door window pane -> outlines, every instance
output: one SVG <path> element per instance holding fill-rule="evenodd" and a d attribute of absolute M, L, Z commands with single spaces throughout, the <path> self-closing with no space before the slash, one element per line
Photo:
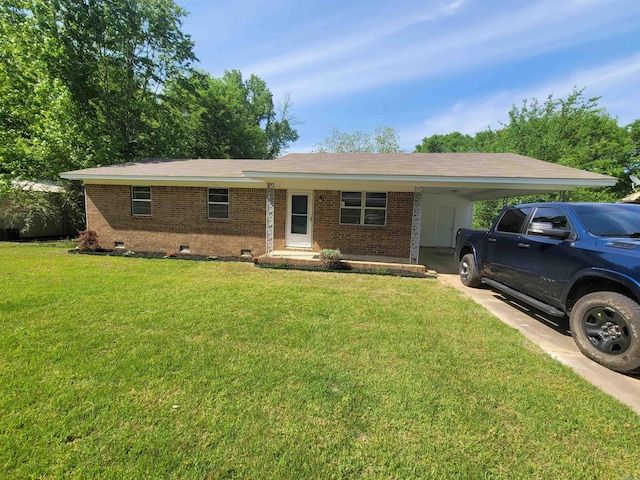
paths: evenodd
<path fill-rule="evenodd" d="M 307 215 L 291 215 L 291 233 L 296 234 L 307 234 Z"/>
<path fill-rule="evenodd" d="M 292 195 L 291 202 L 292 214 L 305 215 L 307 214 L 307 207 L 308 209 L 307 202 L 308 198 L 307 195 Z"/>

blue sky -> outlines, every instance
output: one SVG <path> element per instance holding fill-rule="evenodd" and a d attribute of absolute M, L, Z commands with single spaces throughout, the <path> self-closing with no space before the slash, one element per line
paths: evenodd
<path fill-rule="evenodd" d="M 624 126 L 640 117 L 640 0 L 370 0 L 366 1 L 244 0 L 175 0 L 189 12 L 182 29 L 193 37 L 199 67 L 218 77 L 226 70 L 239 69 L 246 78 L 253 73 L 265 80 L 277 104 L 289 94 L 300 138 L 287 152 L 308 152 L 335 127 L 343 131 L 372 131 L 376 126 L 389 125 L 399 130 L 403 149 L 411 152 L 424 136 L 455 131 L 471 134 L 489 127 L 498 128 L 513 104 L 520 105 L 525 98 L 546 99 L 549 94 L 562 99 L 576 87 L 585 89 L 585 96 L 601 96 L 599 103 Z"/>

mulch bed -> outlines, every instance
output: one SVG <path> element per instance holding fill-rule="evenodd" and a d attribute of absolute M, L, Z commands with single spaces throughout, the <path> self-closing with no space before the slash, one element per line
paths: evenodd
<path fill-rule="evenodd" d="M 106 250 L 108 249 L 88 250 L 71 249 L 67 252 L 71 254 L 96 255 L 101 256 L 114 256 L 136 258 L 172 259 L 181 260 L 204 261 L 234 261 L 253 262 L 253 258 L 243 257 L 224 257 L 201 255 L 186 253 L 174 253 L 141 251 L 135 252 L 122 249 Z"/>

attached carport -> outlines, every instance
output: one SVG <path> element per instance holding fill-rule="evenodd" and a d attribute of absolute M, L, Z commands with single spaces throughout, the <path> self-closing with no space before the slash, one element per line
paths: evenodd
<path fill-rule="evenodd" d="M 519 196 L 572 191 L 580 187 L 595 188 L 615 185 L 617 178 L 572 168 L 514 154 L 488 153 L 444 154 L 429 154 L 431 160 L 429 166 L 433 173 L 428 180 L 420 184 L 422 191 L 420 247 L 453 247 L 455 243 L 455 232 L 460 228 L 470 228 L 472 224 L 474 203 L 483 200 L 491 200 Z"/>

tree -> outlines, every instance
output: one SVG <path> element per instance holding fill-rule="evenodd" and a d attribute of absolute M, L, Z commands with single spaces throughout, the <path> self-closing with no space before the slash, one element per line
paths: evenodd
<path fill-rule="evenodd" d="M 45 46 L 42 57 L 49 76 L 58 80 L 65 86 L 81 118 L 80 122 L 88 127 L 93 143 L 94 164 L 106 164 L 133 161 L 144 157 L 152 136 L 152 123 L 159 115 L 158 100 L 161 91 L 167 80 L 181 74 L 195 59 L 192 40 L 180 30 L 181 18 L 187 13 L 170 0 L 53 0 L 46 3 L 33 0 L 26 3 L 23 9 L 35 22 L 41 40 Z"/>
<path fill-rule="evenodd" d="M 421 153 L 432 153 L 455 152 L 471 152 L 475 150 L 475 139 L 469 135 L 463 134 L 459 132 L 453 132 L 449 134 L 441 135 L 436 134 L 432 136 L 424 138 L 422 143 L 416 146 L 416 152 Z"/>
<path fill-rule="evenodd" d="M 319 153 L 354 153 L 358 152 L 377 153 L 397 153 L 403 151 L 399 144 L 400 140 L 399 133 L 395 128 L 387 126 L 380 126 L 375 128 L 372 133 L 357 131 L 350 133 L 340 131 L 338 128 L 334 127 L 329 135 L 326 136 L 324 140 L 314 145 L 312 151 Z"/>
<path fill-rule="evenodd" d="M 181 141 L 177 151 L 172 156 L 195 158 L 273 158 L 279 155 L 283 149 L 298 138 L 298 133 L 293 127 L 294 120 L 289 116 L 289 102 L 286 98 L 279 114 L 275 110 L 272 95 L 263 80 L 252 74 L 248 80 L 243 80 L 241 72 L 234 70 L 226 72 L 222 78 L 213 78 L 204 72 L 195 72 L 187 78 L 181 78 L 169 83 L 163 102 L 168 120 L 164 134 L 173 137 L 179 134 Z"/>
<path fill-rule="evenodd" d="M 605 109 L 598 106 L 599 97 L 585 98 L 583 90 L 575 90 L 564 99 L 556 99 L 550 94 L 543 103 L 534 98 L 525 100 L 520 107 L 514 105 L 509 113 L 509 121 L 496 131 L 488 129 L 470 137 L 456 133 L 426 137 L 415 151 L 474 151 L 515 153 L 576 168 L 618 177 L 619 181 L 615 186 L 598 189 L 577 189 L 567 195 L 555 194 L 515 197 L 509 203 L 518 203 L 528 201 L 559 200 L 565 198 L 575 201 L 616 201 L 631 191 L 629 173 L 638 169 L 638 140 L 640 136 L 638 120 L 626 128 L 618 125 L 617 120 L 609 116 Z M 481 219 L 483 223 L 477 226 L 488 227 L 487 220 L 496 216 L 502 202 L 481 202 L 476 205 L 476 219 Z"/>
<path fill-rule="evenodd" d="M 53 0 L 45 3 L 35 0 L 1 0 L 0 5 L 0 112 L 0 180 L 5 197 L 10 200 L 10 214 L 23 216 L 27 221 L 35 215 L 47 217 L 58 213 L 79 219 L 83 208 L 82 202 L 78 202 L 80 187 L 67 182 L 65 194 L 53 196 L 11 190 L 12 180 L 58 180 L 59 172 L 91 166 L 134 160 L 146 156 L 153 131 L 151 125 L 158 117 L 158 94 L 167 79 L 181 73 L 194 59 L 191 40 L 179 31 L 182 10 L 169 0 Z M 75 206 L 75 212 L 67 213 L 70 206 Z"/>
<path fill-rule="evenodd" d="M 77 111 L 66 88 L 58 79 L 48 76 L 43 58 L 46 47 L 43 43 L 34 20 L 18 3 L 2 2 L 0 6 L 0 36 L 7 41 L 0 42 L 0 178 L 8 186 L 11 179 L 56 179 L 59 171 L 86 166 L 85 156 L 78 153 L 83 151 L 87 140 L 82 124 L 77 122 Z"/>
<path fill-rule="evenodd" d="M 509 151 L 551 162 L 585 170 L 616 176 L 621 179 L 627 169 L 628 154 L 631 147 L 631 137 L 626 129 L 618 125 L 617 120 L 609 116 L 605 109 L 597 105 L 598 97 L 585 98 L 582 90 L 575 90 L 565 99 L 555 99 L 550 95 L 542 105 L 535 99 L 525 100 L 520 108 L 514 106 L 509 113 L 509 123 L 500 133 L 493 146 L 497 151 Z M 624 192 L 624 182 L 605 191 L 610 193 L 612 200 Z"/>
<path fill-rule="evenodd" d="M 13 180 L 59 180 L 59 172 L 80 168 L 133 161 L 151 157 L 166 156 L 176 157 L 273 158 L 299 137 L 289 112 L 290 102 L 286 98 L 279 113 L 275 110 L 272 95 L 264 81 L 254 75 L 244 81 L 239 71 L 226 72 L 220 80 L 192 69 L 195 59 L 192 40 L 180 30 L 185 11 L 170 0 L 0 0 L 0 130 L 0 184 L 11 201 L 12 212 L 22 215 L 42 214 L 48 201 L 52 213 L 58 208 L 48 195 L 36 196 L 10 190 Z M 65 190 L 69 194 L 64 207 L 78 199 L 79 186 L 68 183 Z M 84 208 L 79 201 L 77 214 Z"/>

